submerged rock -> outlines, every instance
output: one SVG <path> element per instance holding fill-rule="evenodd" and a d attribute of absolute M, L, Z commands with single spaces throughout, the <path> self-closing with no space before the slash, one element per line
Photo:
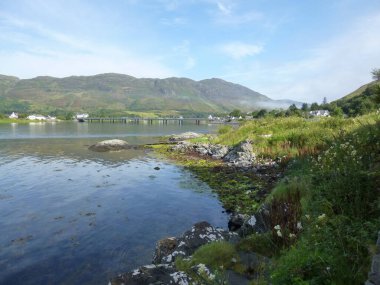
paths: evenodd
<path fill-rule="evenodd" d="M 130 147 L 126 141 L 118 139 L 112 139 L 110 140 L 106 140 L 102 141 L 90 146 L 89 149 L 93 151 L 103 152 L 110 151 L 115 151 L 130 148 Z"/>

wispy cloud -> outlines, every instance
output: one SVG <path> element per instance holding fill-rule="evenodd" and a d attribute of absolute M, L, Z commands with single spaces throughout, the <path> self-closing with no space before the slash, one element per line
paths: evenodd
<path fill-rule="evenodd" d="M 224 15 L 230 15 L 232 11 L 232 6 L 229 4 L 222 3 L 221 1 L 217 1 L 216 4 L 220 12 Z"/>
<path fill-rule="evenodd" d="M 248 63 L 240 63 L 234 66 L 228 68 L 235 71 L 222 77 L 242 83 L 273 98 L 290 98 L 301 101 L 316 102 L 321 102 L 324 96 L 330 101 L 337 99 L 345 95 L 371 80 L 370 71 L 380 64 L 380 37 L 375 36 L 380 29 L 380 11 L 367 17 L 363 17 L 353 24 L 348 31 L 323 43 L 309 51 L 308 55 L 298 60 L 292 60 L 276 64 L 263 62 L 254 64 Z"/>
<path fill-rule="evenodd" d="M 98 42 L 89 41 L 47 28 L 36 22 L 26 20 L 0 13 L 0 21 L 7 25 L 7 29 L 3 30 L 0 39 L 12 38 L 13 34 L 19 34 L 18 42 L 23 44 L 24 48 L 16 50 L 0 48 L 0 74 L 11 74 L 19 76 L 23 78 L 29 78 L 39 74 L 45 74 L 59 77 L 73 75 L 87 75 L 108 72 L 117 72 L 129 74 L 140 77 L 166 77 L 175 75 L 176 73 L 165 65 L 159 57 L 138 53 L 123 47 L 109 45 Z M 38 35 L 39 39 L 32 37 L 33 34 Z"/>
<path fill-rule="evenodd" d="M 235 59 L 242 59 L 240 58 L 256 55 L 262 52 L 264 48 L 260 45 L 241 43 L 243 42 L 231 42 L 233 43 L 228 43 L 221 46 L 220 49 L 226 55 Z"/>

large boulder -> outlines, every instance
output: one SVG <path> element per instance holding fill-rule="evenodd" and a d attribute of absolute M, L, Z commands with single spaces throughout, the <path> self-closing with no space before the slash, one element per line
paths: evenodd
<path fill-rule="evenodd" d="M 256 159 L 256 157 L 253 151 L 252 143 L 251 142 L 247 140 L 247 141 L 241 143 L 235 147 L 226 154 L 223 159 L 228 165 L 238 167 L 247 168 L 252 167 L 252 166 Z"/>
<path fill-rule="evenodd" d="M 131 148 L 126 141 L 118 139 L 113 139 L 109 140 L 106 140 L 102 141 L 90 146 L 89 149 L 93 151 L 103 152 L 110 151 L 116 151 Z"/>

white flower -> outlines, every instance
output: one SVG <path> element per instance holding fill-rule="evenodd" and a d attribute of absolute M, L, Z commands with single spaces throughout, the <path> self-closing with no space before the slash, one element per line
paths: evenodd
<path fill-rule="evenodd" d="M 292 233 L 290 233 L 289 235 L 289 239 L 290 237 L 291 239 L 296 237 L 296 235 Z"/>
<path fill-rule="evenodd" d="M 281 230 L 281 229 L 280 225 L 277 225 L 273 228 L 276 230 Z"/>
<path fill-rule="evenodd" d="M 302 230 L 303 228 L 302 224 L 299 220 L 299 222 L 297 222 L 297 228 L 298 230 Z"/>
<path fill-rule="evenodd" d="M 326 214 L 322 213 L 324 214 L 319 215 L 317 219 L 320 221 L 324 220 L 326 218 Z"/>
<path fill-rule="evenodd" d="M 278 237 L 282 237 L 282 234 L 280 230 L 277 230 L 277 235 Z"/>

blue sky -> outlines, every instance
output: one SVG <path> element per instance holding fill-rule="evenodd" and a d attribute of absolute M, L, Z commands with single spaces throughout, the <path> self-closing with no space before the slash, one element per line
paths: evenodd
<path fill-rule="evenodd" d="M 215 77 L 243 85 L 275 99 L 285 98 L 308 102 L 321 102 L 325 96 L 330 101 L 342 96 L 371 80 L 371 69 L 380 67 L 380 1 L 375 0 L 210 0 L 19 0 L 2 0 L 0 4 L 0 74 L 14 75 L 24 79 L 44 75 L 63 77 L 73 75 L 90 75 L 109 72 L 123 73 L 137 77 L 187 77 L 197 80 Z"/>

